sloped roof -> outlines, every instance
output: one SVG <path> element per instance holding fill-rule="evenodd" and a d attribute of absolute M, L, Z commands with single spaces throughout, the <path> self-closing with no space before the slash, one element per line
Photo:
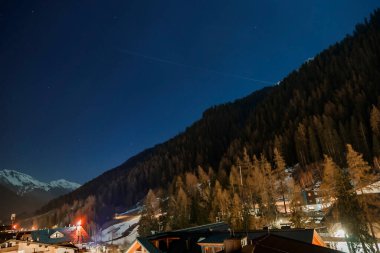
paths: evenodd
<path fill-rule="evenodd" d="M 171 231 L 172 232 L 198 232 L 215 231 L 223 231 L 228 230 L 229 227 L 227 223 L 223 222 L 218 222 L 216 223 L 212 223 L 198 226 L 182 229 Z"/>
<path fill-rule="evenodd" d="M 86 242 L 90 239 L 86 231 L 80 226 L 81 227 L 70 227 L 51 229 L 45 229 L 33 231 L 32 230 L 31 234 L 33 241 L 37 241 L 42 243 L 51 244 L 60 244 L 70 242 L 76 242 L 78 239 L 78 235 L 80 235 L 80 242 Z M 60 232 L 65 236 L 56 238 L 51 238 L 52 233 L 53 234 L 57 232 Z"/>
<path fill-rule="evenodd" d="M 142 247 L 143 247 L 150 253 L 163 253 L 160 250 L 155 247 L 154 246 L 148 239 L 141 237 L 137 237 L 136 239 Z"/>
<path fill-rule="evenodd" d="M 306 253 L 304 252 L 313 253 L 342 253 L 339 251 L 328 248 L 308 243 L 272 234 L 269 234 L 258 238 L 252 241 L 254 247 L 253 252 L 256 253 L 276 253 L 280 252 L 297 253 Z"/>
<path fill-rule="evenodd" d="M 198 236 L 198 238 L 203 236 L 208 235 L 211 233 L 216 233 L 228 231 L 229 227 L 225 222 L 220 222 L 216 223 L 207 224 L 199 226 L 198 226 L 182 229 L 170 231 L 162 232 L 147 236 L 146 238 L 150 240 L 152 240 L 167 237 L 186 237 L 190 236 L 194 238 Z"/>
<path fill-rule="evenodd" d="M 277 230 L 266 230 L 248 231 L 247 233 L 243 232 L 234 233 L 234 237 L 240 237 L 247 236 L 249 240 L 254 240 L 262 237 L 269 234 L 272 234 L 300 241 L 307 243 L 312 243 L 313 241 L 314 229 L 279 229 Z M 230 232 L 224 232 L 222 233 L 214 233 L 199 242 L 200 243 L 217 243 L 221 244 L 227 238 L 231 237 Z"/>
<path fill-rule="evenodd" d="M 307 243 L 312 243 L 313 241 L 314 229 L 280 229 L 276 230 L 268 230 L 270 231 L 263 230 L 248 232 L 248 239 L 253 240 L 262 236 L 269 234 L 277 235 L 283 237 Z"/>

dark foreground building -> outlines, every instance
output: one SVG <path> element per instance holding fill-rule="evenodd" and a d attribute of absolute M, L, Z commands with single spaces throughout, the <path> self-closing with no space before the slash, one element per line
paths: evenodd
<path fill-rule="evenodd" d="M 267 230 L 261 230 L 245 232 L 237 232 L 233 233 L 229 228 L 227 224 L 223 222 L 215 223 L 191 228 L 167 232 L 159 233 L 146 237 L 138 237 L 134 243 L 128 248 L 127 253 L 133 253 L 137 252 L 142 253 L 180 252 L 187 253 L 215 253 L 219 252 L 232 253 L 246 252 L 255 253 L 259 253 L 263 252 L 268 253 L 282 252 L 297 253 L 305 252 L 316 253 L 337 253 L 338 251 L 328 248 L 315 230 L 311 229 L 289 229 Z"/>

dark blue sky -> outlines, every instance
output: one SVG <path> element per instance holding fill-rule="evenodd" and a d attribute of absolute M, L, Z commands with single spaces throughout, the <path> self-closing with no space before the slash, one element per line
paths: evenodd
<path fill-rule="evenodd" d="M 0 169 L 15 169 L 32 175 L 42 180 L 64 178 L 82 183 L 123 162 L 132 155 L 176 135 L 200 117 L 205 108 L 242 97 L 261 87 L 280 80 L 310 57 L 352 32 L 356 23 L 361 21 L 380 5 L 378 1 L 341 0 L 289 1 L 277 0 L 217 1 L 156 1 L 132 0 L 112 1 L 23 1 L 0 1 Z"/>

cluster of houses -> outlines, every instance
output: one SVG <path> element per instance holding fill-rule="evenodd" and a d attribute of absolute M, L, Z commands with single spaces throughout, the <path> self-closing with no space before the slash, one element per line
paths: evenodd
<path fill-rule="evenodd" d="M 0 253 L 43 253 L 74 253 L 78 252 L 82 249 L 81 245 L 88 242 L 90 238 L 82 226 L 73 226 L 69 227 L 52 229 L 43 229 L 30 231 L 26 231 L 4 230 L 0 232 Z"/>
<path fill-rule="evenodd" d="M 260 230 L 234 233 L 223 221 L 218 223 L 210 224 L 191 228 L 167 232 L 159 233 L 146 237 L 138 237 L 132 245 L 127 249 L 126 253 L 161 253 L 165 252 L 202 253 L 271 253 L 285 252 L 294 253 L 302 253 L 306 252 L 315 253 L 338 253 L 339 251 L 328 248 L 326 244 L 314 229 L 291 229 L 287 227 L 283 229 L 271 230 L 266 229 Z"/>
<path fill-rule="evenodd" d="M 146 237 L 139 237 L 126 249 L 124 253 L 162 253 L 166 252 L 201 253 L 262 253 L 282 252 L 295 253 L 301 252 L 320 253 L 336 253 L 341 251 L 328 248 L 338 243 L 323 234 L 323 238 L 313 229 L 292 229 L 288 226 L 284 226 L 280 229 L 267 229 L 253 231 L 235 232 L 224 222 L 216 223 L 167 232 L 156 233 Z M 106 248 L 102 246 L 89 247 L 90 237 L 81 225 L 76 225 L 62 228 L 33 230 L 29 231 L 14 231 L 11 226 L 0 226 L 0 253 L 67 253 L 90 252 L 114 252 L 119 251 L 116 246 Z M 303 191 L 305 211 L 312 211 L 319 212 L 323 207 L 317 190 L 310 189 Z M 380 181 L 361 190 L 358 194 L 380 194 Z M 280 212 L 284 212 L 284 201 L 279 199 L 277 205 Z M 288 210 L 289 201 L 285 201 Z"/>
<path fill-rule="evenodd" d="M 338 251 L 328 248 L 324 241 L 314 229 L 291 229 L 288 227 L 282 229 L 272 230 L 265 229 L 261 230 L 241 232 L 233 232 L 226 223 L 222 222 L 217 223 L 209 224 L 190 228 L 159 233 L 146 237 L 137 237 L 135 241 L 123 252 L 128 253 L 150 253 L 176 252 L 209 253 L 224 252 L 228 253 L 239 252 L 253 252 L 257 253 L 286 252 L 296 253 L 300 252 L 323 253 L 337 253 Z M 74 226 L 70 227 L 51 229 L 43 229 L 31 231 L 16 231 L 8 230 L 0 232 L 0 238 L 3 242 L 0 245 L 0 253 L 68 253 L 91 252 L 90 248 L 82 247 L 90 241 L 89 236 L 81 226 Z"/>

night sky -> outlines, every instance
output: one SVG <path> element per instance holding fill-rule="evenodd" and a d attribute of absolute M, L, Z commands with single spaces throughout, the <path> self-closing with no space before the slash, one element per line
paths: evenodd
<path fill-rule="evenodd" d="M 201 117 L 203 111 L 210 106 L 234 100 L 247 95 L 256 90 L 279 81 L 309 58 L 353 31 L 356 23 L 363 21 L 375 8 L 380 6 L 379 1 L 349 0 L 334 1 L 330 0 L 300 1 L 269 0 L 163 1 L 126 0 L 118 1 L 23 1 L 9 0 L 0 2 L 0 169 L 15 169 L 46 181 L 61 178 L 83 183 L 127 160 L 130 156 L 176 135 Z"/>

